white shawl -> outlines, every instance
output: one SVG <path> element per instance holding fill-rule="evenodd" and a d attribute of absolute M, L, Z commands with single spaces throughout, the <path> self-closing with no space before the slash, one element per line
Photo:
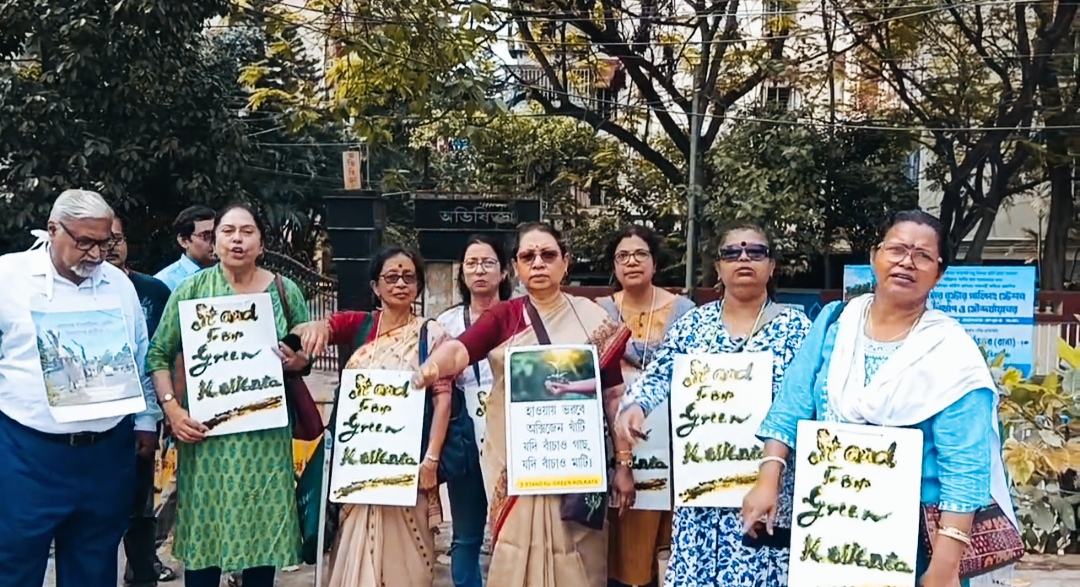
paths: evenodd
<path fill-rule="evenodd" d="M 866 313 L 874 294 L 866 294 L 850 301 L 839 316 L 835 345 L 831 354 L 825 387 L 830 410 L 840 421 L 894 427 L 914 426 L 933 417 L 968 393 L 981 388 L 998 389 L 980 349 L 957 321 L 938 310 L 928 309 L 905 340 L 865 386 L 865 360 L 862 341 Z M 991 475 L 991 496 L 1018 529 L 1003 466 L 996 403 L 992 423 L 996 442 L 990 447 Z"/>

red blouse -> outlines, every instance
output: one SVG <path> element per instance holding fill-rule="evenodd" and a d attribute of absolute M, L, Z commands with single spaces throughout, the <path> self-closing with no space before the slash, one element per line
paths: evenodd
<path fill-rule="evenodd" d="M 461 335 L 457 339 L 467 348 L 470 365 L 485 359 L 491 351 L 517 334 L 526 330 L 528 326 L 525 320 L 525 303 L 528 298 L 523 296 L 502 302 L 488 309 Z M 612 358 L 600 365 L 601 388 L 605 389 L 621 385 L 623 381 L 620 359 L 625 351 L 625 339 L 607 355 Z"/>

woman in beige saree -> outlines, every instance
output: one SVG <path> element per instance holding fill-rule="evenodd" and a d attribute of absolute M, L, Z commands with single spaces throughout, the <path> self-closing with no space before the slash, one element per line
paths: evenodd
<path fill-rule="evenodd" d="M 558 232 L 547 224 L 535 223 L 520 228 L 514 264 L 517 273 L 530 295 L 506 301 L 488 310 L 458 338 L 439 347 L 419 370 L 413 384 L 426 385 L 443 376 L 454 376 L 474 362 L 489 358 L 496 380 L 487 404 L 487 431 L 482 462 L 490 506 L 489 519 L 492 526 L 493 549 L 488 582 L 499 587 L 604 587 L 607 582 L 607 530 L 594 530 L 576 521 L 564 521 L 561 514 L 562 496 L 509 496 L 507 489 L 507 455 L 505 422 L 506 396 L 504 376 L 505 355 L 508 347 L 540 344 L 539 330 L 545 330 L 551 344 L 591 344 L 597 347 L 606 412 L 615 409 L 623 391 L 620 363 L 630 331 L 608 317 L 607 313 L 592 301 L 562 293 L 559 285 L 566 272 L 569 256 Z M 632 481 L 628 487 L 611 487 L 612 507 L 619 507 L 633 490 Z M 529 318 L 530 306 L 535 309 L 540 325 Z"/>
<path fill-rule="evenodd" d="M 421 462 L 417 502 L 414 507 L 362 505 L 343 505 L 340 514 L 340 526 L 332 547 L 329 580 L 329 587 L 423 587 L 433 585 L 434 534 L 442 519 L 436 474 L 449 416 L 450 379 L 441 379 L 432 384 L 434 412 L 427 450 Z M 372 261 L 372 286 L 381 303 L 382 312 L 339 312 L 324 321 L 307 323 L 295 329 L 308 352 L 319 352 L 328 344 L 352 344 L 356 349 L 347 362 L 346 369 L 416 370 L 418 365 L 420 333 L 425 320 L 412 314 L 412 307 L 424 285 L 423 262 L 415 252 L 399 249 L 386 249 Z M 430 349 L 448 337 L 434 320 L 426 323 Z"/>

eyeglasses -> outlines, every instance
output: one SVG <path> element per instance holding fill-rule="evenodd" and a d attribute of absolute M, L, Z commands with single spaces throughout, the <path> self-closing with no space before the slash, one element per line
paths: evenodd
<path fill-rule="evenodd" d="M 744 242 L 739 245 L 726 246 L 719 249 L 719 258 L 723 261 L 737 261 L 742 258 L 744 254 L 750 261 L 761 262 L 771 257 L 771 249 L 767 245 L 759 244 L 748 244 Z"/>
<path fill-rule="evenodd" d="M 401 274 L 392 273 L 379 276 L 383 281 L 390 285 L 395 285 L 400 281 L 404 282 L 405 285 L 413 285 L 417 283 L 417 275 L 411 273 Z"/>
<path fill-rule="evenodd" d="M 464 269 L 470 272 L 475 272 L 481 267 L 487 271 L 496 271 L 499 267 L 499 260 L 487 258 L 488 259 L 466 259 L 463 264 Z"/>
<path fill-rule="evenodd" d="M 112 233 L 112 242 L 114 243 L 114 247 L 124 243 L 126 240 L 126 236 L 122 234 L 116 233 Z"/>
<path fill-rule="evenodd" d="M 207 243 L 211 243 L 214 238 L 214 230 L 208 230 L 198 233 L 193 233 L 192 236 L 201 240 Z"/>
<path fill-rule="evenodd" d="M 553 264 L 560 256 L 560 252 L 555 250 L 547 249 L 539 251 L 533 250 L 521 251 L 518 253 L 517 258 L 520 263 L 527 264 L 532 264 L 538 256 L 544 264 Z"/>
<path fill-rule="evenodd" d="M 618 251 L 614 257 L 615 262 L 620 265 L 626 265 L 630 263 L 631 258 L 637 262 L 642 263 L 651 258 L 650 252 L 646 250 L 636 250 L 634 251 Z"/>
<path fill-rule="evenodd" d="M 897 243 L 882 243 L 878 247 L 887 262 L 897 264 L 901 263 L 910 255 L 913 263 L 917 269 L 930 269 L 936 267 L 941 261 L 941 259 L 927 250 L 910 245 Z"/>
<path fill-rule="evenodd" d="M 102 253 L 106 253 L 110 251 L 118 244 L 112 235 L 108 239 L 97 240 L 84 237 L 77 237 L 63 222 L 58 222 L 59 226 L 69 235 L 74 242 L 76 249 L 82 252 L 89 252 L 97 247 Z"/>

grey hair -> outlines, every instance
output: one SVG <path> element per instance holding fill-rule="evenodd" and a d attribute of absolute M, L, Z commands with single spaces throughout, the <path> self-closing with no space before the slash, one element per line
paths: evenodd
<path fill-rule="evenodd" d="M 82 219 L 113 219 L 115 215 L 114 211 L 99 193 L 93 191 L 80 189 L 69 189 L 61 193 L 54 203 L 49 216 L 49 221 L 77 220 Z"/>

